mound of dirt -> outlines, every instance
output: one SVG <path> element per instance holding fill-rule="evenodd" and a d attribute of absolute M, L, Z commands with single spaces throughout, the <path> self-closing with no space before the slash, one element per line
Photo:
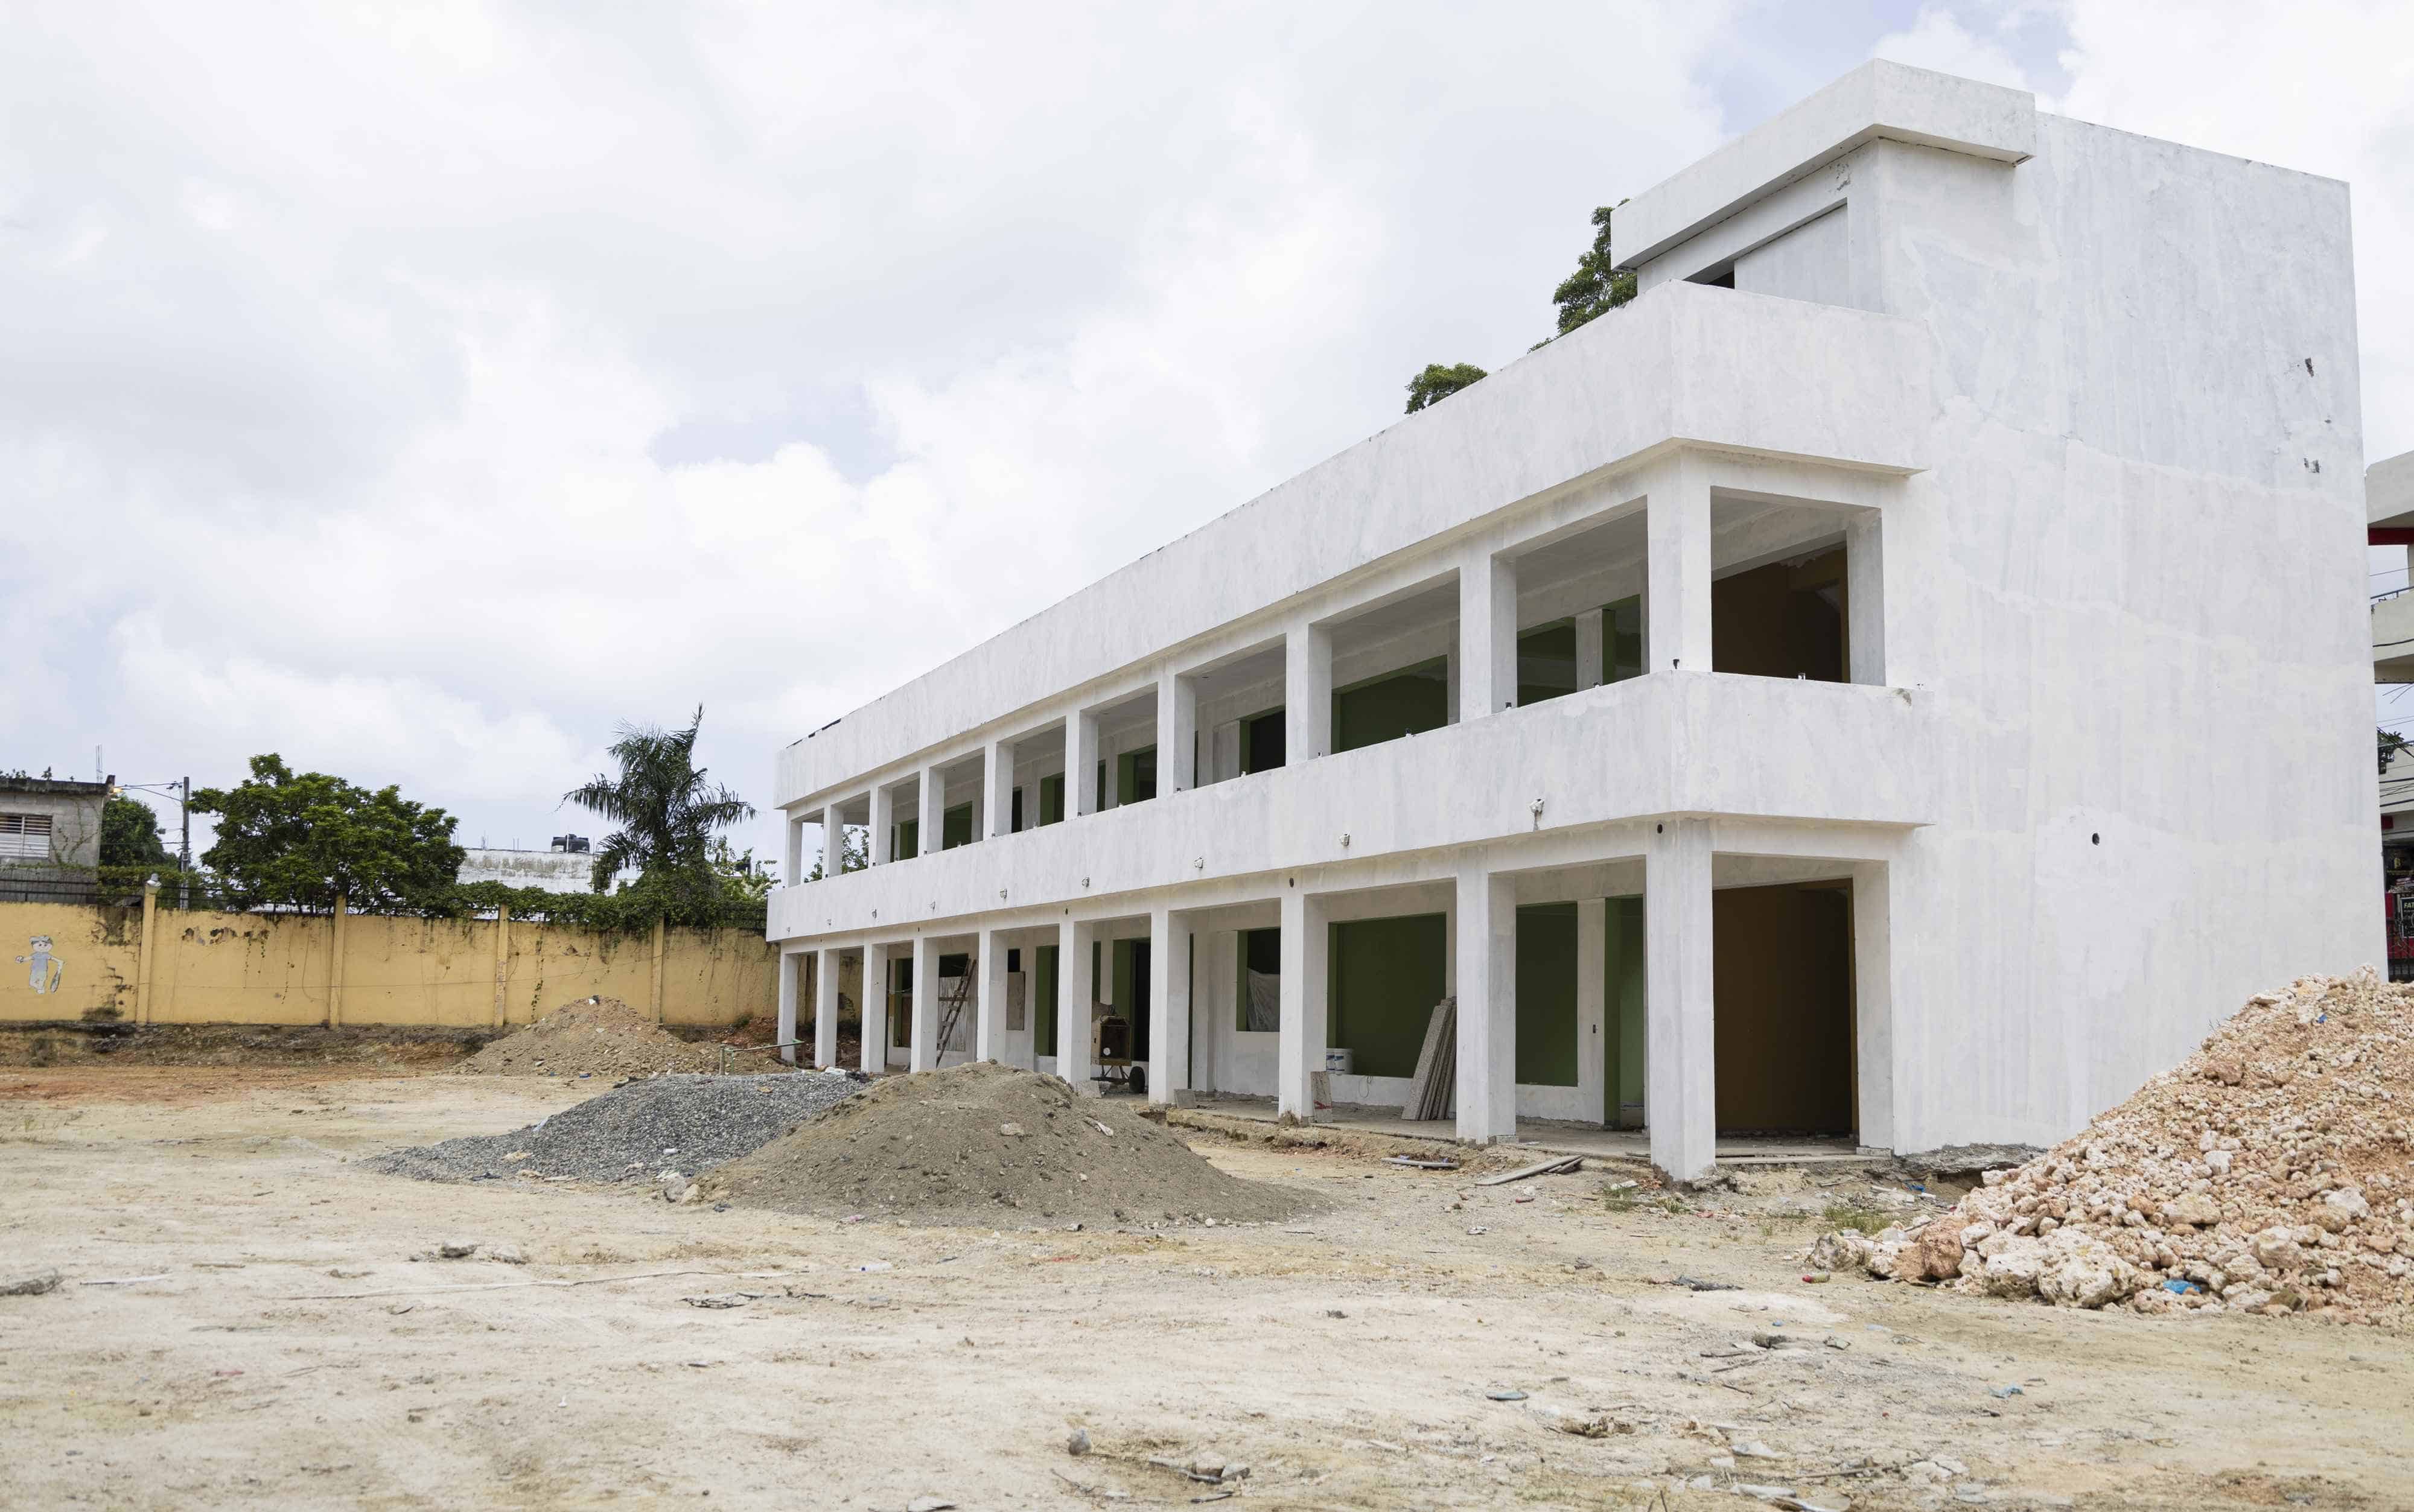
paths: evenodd
<path fill-rule="evenodd" d="M 2414 1324 L 2414 1115 L 2405 1092 L 2414 1082 L 2414 987 L 2383 982 L 2368 968 L 2351 978 L 2309 977 L 2253 999 L 2184 1061 L 2049 1151 L 2015 1168 L 1992 1170 L 1957 1206 L 1924 1223 L 1865 1236 L 1850 1229 L 1823 1238 L 1812 1249 L 1813 1262 L 1898 1280 L 1948 1282 L 1958 1291 L 2095 1308 L 2123 1303 L 2140 1312 L 2217 1310 L 2278 1314 L 2309 1309 L 2338 1321 Z"/>
<path fill-rule="evenodd" d="M 475 1181 L 528 1175 L 604 1181 L 656 1178 L 667 1171 L 690 1177 L 748 1153 L 842 1102 L 857 1090 L 857 1084 L 844 1075 L 787 1072 L 763 1075 L 671 1075 L 634 1080 L 510 1134 L 467 1137 L 378 1155 L 361 1163 L 366 1169 L 432 1180 Z"/>
<path fill-rule="evenodd" d="M 485 1046 L 457 1068 L 463 1074 L 615 1077 L 667 1074 L 740 1074 L 764 1070 L 773 1058 L 758 1053 L 743 1054 L 724 1045 L 686 1043 L 654 1024 L 648 1015 L 613 998 L 589 998 L 565 1004 L 541 1019 Z"/>
<path fill-rule="evenodd" d="M 1082 1097 L 1059 1079 L 991 1063 L 976 1063 L 880 1081 L 822 1118 L 718 1170 L 702 1184 L 705 1196 L 790 1212 L 892 1218 L 916 1223 L 1011 1227 L 1088 1223 L 1260 1222 L 1288 1218 L 1313 1205 L 1305 1194 L 1222 1173 L 1132 1104 Z"/>

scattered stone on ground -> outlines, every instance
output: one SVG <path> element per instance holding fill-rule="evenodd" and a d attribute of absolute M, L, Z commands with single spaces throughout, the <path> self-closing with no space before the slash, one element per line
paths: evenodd
<path fill-rule="evenodd" d="M 1060 1079 L 991 1063 L 975 1063 L 877 1082 L 851 1102 L 716 1172 L 702 1183 L 707 1196 L 778 1210 L 895 1218 L 920 1223 L 1065 1227 L 1067 1221 L 1120 1223 L 1273 1221 L 1292 1216 L 1312 1200 L 1298 1192 L 1225 1175 L 1137 1106 L 1080 1095 Z"/>
<path fill-rule="evenodd" d="M 850 1096 L 857 1088 L 847 1076 L 784 1072 L 759 1075 L 668 1075 L 632 1080 L 525 1128 L 499 1135 L 464 1137 L 371 1157 L 362 1164 L 372 1170 L 423 1179 L 461 1181 L 554 1177 L 590 1181 L 643 1180 L 661 1183 L 672 1201 L 692 1186 L 693 1175 L 746 1154 Z"/>
<path fill-rule="evenodd" d="M 687 1043 L 653 1022 L 649 1015 L 614 998 L 587 998 L 565 1004 L 539 1020 L 485 1045 L 457 1068 L 463 1074 L 614 1077 L 678 1073 L 737 1074 L 767 1070 L 777 1059 L 762 1053 L 743 1053 L 726 1045 Z"/>
<path fill-rule="evenodd" d="M 1810 1253 L 1815 1264 L 1903 1281 L 1950 1282 L 1953 1290 L 2091 1309 L 2123 1303 L 2136 1312 L 2234 1311 L 2273 1315 L 2308 1310 L 2336 1320 L 2402 1327 L 2414 1322 L 2414 1111 L 2403 1098 L 2414 1079 L 2414 986 L 2386 983 L 2368 967 L 2351 977 L 2302 977 L 2285 991 L 2258 994 L 2188 1059 L 2051 1150 L 2015 1168 L 1987 1171 L 1982 1184 L 1944 1213 L 1868 1236 L 1850 1228 L 1821 1238 Z"/>
<path fill-rule="evenodd" d="M 55 1290 L 62 1282 L 61 1273 L 54 1268 L 47 1268 L 11 1277 L 0 1282 L 0 1296 L 37 1296 Z"/>

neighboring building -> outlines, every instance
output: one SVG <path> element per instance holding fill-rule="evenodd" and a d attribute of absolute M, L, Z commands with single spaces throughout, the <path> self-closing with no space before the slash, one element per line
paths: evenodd
<path fill-rule="evenodd" d="M 1505 1140 L 1523 1117 L 1644 1123 L 1660 1166 L 1697 1175 L 1728 1134 L 1792 1130 L 1908 1152 L 1970 1141 L 2053 1142 L 2176 1060 L 2254 991 L 2378 958 L 2368 651 L 2347 584 L 2362 580 L 2365 536 L 2348 198 L 2345 185 L 2039 112 L 2028 94 L 1878 62 L 1619 207 L 1617 237 L 1641 297 L 1122 570 L 780 752 L 774 794 L 789 823 L 787 877 L 802 875 L 810 828 L 868 825 L 873 865 L 772 895 L 787 1015 L 857 960 L 901 994 L 909 1065 L 932 1063 L 946 957 L 962 958 L 981 1054 L 1083 1079 L 1126 1036 L 1159 1101 L 1213 1089 L 1313 1119 L 1321 1073 L 1336 1104 L 1398 1103 L 1440 997 L 1457 996 L 1455 1133 Z M 973 842 L 903 860 L 903 826 Z M 865 1035 L 876 1067 L 898 1034 Z"/>
<path fill-rule="evenodd" d="M 118 791 L 112 776 L 97 782 L 0 775 L 0 900 L 82 901 L 93 896 L 93 870 L 98 864 L 103 807 Z"/>
<path fill-rule="evenodd" d="M 554 838 L 549 849 L 544 851 L 494 848 L 466 848 L 458 880 L 463 884 L 491 882 L 515 887 L 534 887 L 557 893 L 582 893 L 590 892 L 593 856 L 589 839 L 575 835 Z"/>
<path fill-rule="evenodd" d="M 2389 961 L 2392 980 L 2414 981 L 2414 755 L 2397 750 L 2379 765 L 2380 817 Z M 2375 682 L 2402 689 L 2414 684 L 2414 573 L 2402 567 L 2372 575 L 2371 632 Z M 2365 473 L 2368 541 L 2373 546 L 2400 549 L 2414 547 L 2414 452 L 2373 464 Z M 2378 718 L 2383 724 L 2414 740 L 2414 697 L 2383 699 Z M 2414 565 L 2414 550 L 2407 551 L 2408 565 Z"/>

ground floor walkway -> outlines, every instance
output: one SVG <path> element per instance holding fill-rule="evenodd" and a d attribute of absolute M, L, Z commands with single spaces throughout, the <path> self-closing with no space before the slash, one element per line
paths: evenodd
<path fill-rule="evenodd" d="M 1716 1143 L 1716 1159 L 1721 1165 L 1783 1166 L 1805 1164 L 1881 1164 L 1892 1160 L 1888 1155 L 1862 1154 L 1850 1139 L 1720 1135 Z M 1557 1120 L 1520 1119 L 1516 1125 L 1516 1141 L 1544 1154 L 1563 1153 L 1649 1164 L 1648 1134 L 1644 1130 L 1619 1130 Z M 1448 1122 L 1402 1119 L 1394 1107 L 1338 1104 L 1317 1111 L 1316 1122 L 1367 1133 L 1448 1143 L 1455 1140 L 1453 1125 Z M 1275 1098 L 1201 1093 L 1193 1104 L 1198 1111 L 1269 1123 L 1280 1120 Z"/>

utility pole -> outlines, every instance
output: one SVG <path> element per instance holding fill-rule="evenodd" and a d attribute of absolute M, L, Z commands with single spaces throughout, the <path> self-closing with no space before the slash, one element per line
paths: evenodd
<path fill-rule="evenodd" d="M 188 774 L 180 781 L 180 813 L 181 826 L 179 896 L 179 910 L 189 910 L 189 873 L 191 865 L 189 809 L 190 781 Z"/>

